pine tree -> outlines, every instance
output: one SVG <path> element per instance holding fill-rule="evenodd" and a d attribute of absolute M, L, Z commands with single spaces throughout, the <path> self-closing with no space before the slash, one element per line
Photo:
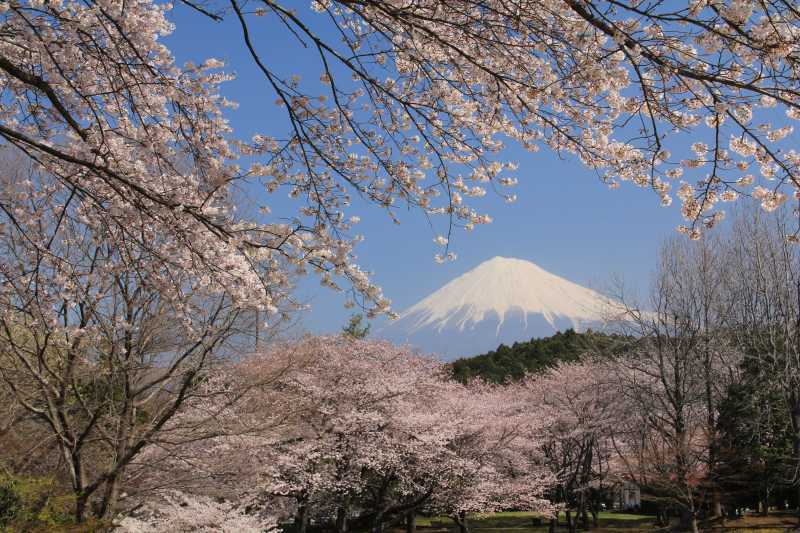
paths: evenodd
<path fill-rule="evenodd" d="M 368 336 L 371 326 L 369 323 L 364 321 L 363 315 L 359 313 L 360 314 L 353 314 L 350 318 L 347 325 L 342 328 L 343 335 L 357 339 L 362 339 Z"/>

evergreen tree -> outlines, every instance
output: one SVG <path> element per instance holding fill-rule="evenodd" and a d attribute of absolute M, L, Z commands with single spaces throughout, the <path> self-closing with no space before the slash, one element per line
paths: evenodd
<path fill-rule="evenodd" d="M 628 339 L 624 336 L 606 334 L 589 330 L 582 333 L 569 329 L 563 332 L 558 332 L 550 337 L 534 338 L 529 341 L 516 342 L 510 347 L 502 344 L 495 350 L 481 355 L 455 360 L 452 365 L 454 378 L 463 382 L 478 378 L 495 383 L 518 380 L 530 373 L 539 373 L 561 362 L 577 362 L 585 353 L 606 354 L 617 353 L 621 347 L 625 345 Z"/>
<path fill-rule="evenodd" d="M 729 508 L 745 507 L 760 508 L 763 512 L 771 505 L 782 506 L 783 500 L 791 500 L 792 458 L 792 438 L 790 417 L 779 387 L 772 376 L 751 359 L 743 364 L 743 374 L 740 381 L 728 387 L 726 395 L 719 407 L 718 428 L 720 439 L 720 455 L 716 477 L 720 480 Z"/>
<path fill-rule="evenodd" d="M 347 325 L 342 328 L 342 333 L 346 336 L 357 339 L 362 339 L 368 336 L 371 326 L 369 323 L 364 321 L 363 315 L 359 313 L 360 314 L 353 314 L 350 318 Z"/>

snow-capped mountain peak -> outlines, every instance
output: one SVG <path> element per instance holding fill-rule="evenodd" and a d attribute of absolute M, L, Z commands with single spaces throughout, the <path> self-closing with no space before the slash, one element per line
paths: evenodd
<path fill-rule="evenodd" d="M 596 292 L 548 272 L 532 262 L 514 258 L 494 257 L 453 280 L 401 313 L 399 317 L 378 333 L 382 336 L 400 342 L 408 342 L 428 351 L 435 352 L 446 358 L 480 353 L 497 347 L 501 342 L 508 343 L 551 334 L 571 327 L 580 330 L 600 322 L 609 300 Z"/>

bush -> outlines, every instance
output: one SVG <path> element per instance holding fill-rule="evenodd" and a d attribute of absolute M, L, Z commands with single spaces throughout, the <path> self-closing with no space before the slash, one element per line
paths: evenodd
<path fill-rule="evenodd" d="M 19 531 L 54 531 L 66 529 L 74 525 L 72 513 L 74 502 L 74 497 L 64 492 L 53 478 L 0 475 L 0 530 L 12 532 Z"/>
<path fill-rule="evenodd" d="M 6 528 L 19 513 L 22 507 L 22 501 L 14 485 L 13 480 L 9 479 L 3 479 L 0 483 L 0 528 Z"/>

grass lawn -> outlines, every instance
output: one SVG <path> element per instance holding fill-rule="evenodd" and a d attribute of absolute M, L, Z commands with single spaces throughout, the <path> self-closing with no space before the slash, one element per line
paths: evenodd
<path fill-rule="evenodd" d="M 484 533 L 545 533 L 549 530 L 545 520 L 541 526 L 534 526 L 533 521 L 540 514 L 529 512 L 503 512 L 492 514 L 472 516 L 469 521 L 471 530 Z M 749 516 L 738 520 L 715 524 L 705 531 L 732 533 L 784 533 L 795 531 L 794 526 L 797 522 L 795 516 L 775 514 L 767 517 Z M 590 530 L 597 533 L 629 533 L 658 531 L 655 527 L 654 516 L 609 512 L 602 512 L 599 516 L 599 527 Z M 419 517 L 417 523 L 425 533 L 458 531 L 455 525 L 448 517 Z M 563 512 L 559 518 L 562 526 L 558 531 L 567 531 L 565 525 L 565 516 Z"/>
<path fill-rule="evenodd" d="M 733 531 L 737 533 L 785 533 L 788 531 L 797 531 L 797 516 L 792 513 L 776 513 L 766 516 L 750 515 L 738 520 L 729 520 L 724 523 L 725 527 L 717 526 L 712 527 L 710 531 L 723 531 L 726 533 Z"/>
<path fill-rule="evenodd" d="M 534 519 L 541 518 L 541 514 L 530 512 L 503 512 L 493 514 L 472 516 L 469 521 L 472 530 L 486 532 L 497 532 L 510 531 L 516 533 L 540 533 L 548 531 L 547 521 L 544 519 L 541 526 L 534 527 Z M 653 529 L 654 518 L 650 516 L 608 512 L 601 512 L 599 516 L 599 527 L 592 531 L 607 533 L 621 532 L 628 533 Z M 448 517 L 420 517 L 417 522 L 418 526 L 425 528 L 431 527 L 441 531 L 458 529 Z M 566 520 L 563 512 L 559 518 L 562 526 Z"/>

